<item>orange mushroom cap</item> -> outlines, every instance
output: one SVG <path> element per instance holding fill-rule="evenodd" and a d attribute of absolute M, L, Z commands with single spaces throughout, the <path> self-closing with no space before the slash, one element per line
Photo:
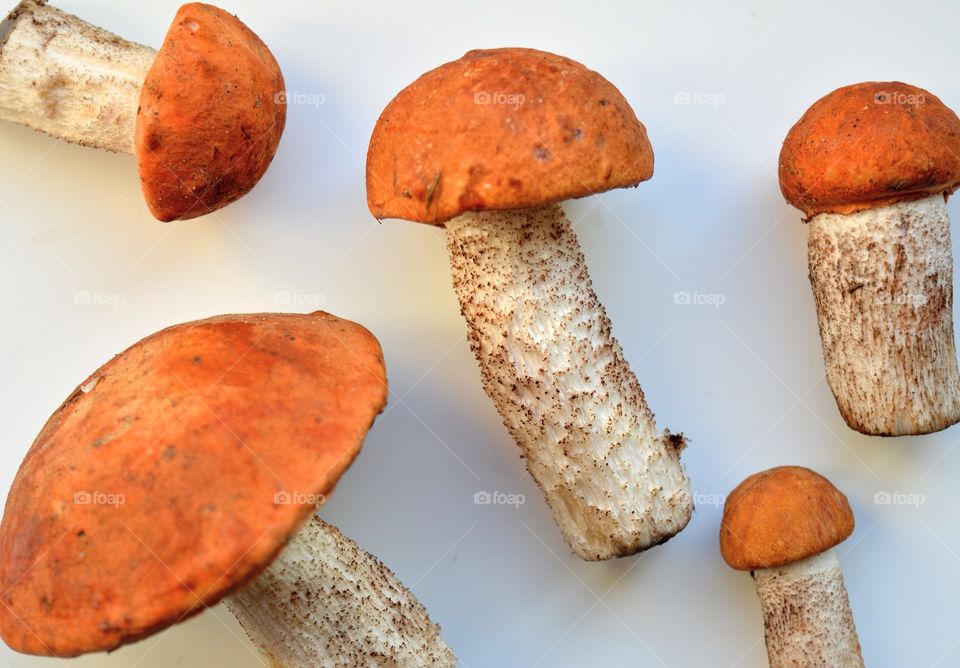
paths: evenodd
<path fill-rule="evenodd" d="M 151 213 L 161 221 L 193 218 L 213 212 L 245 195 L 262 177 L 273 158 L 285 125 L 286 106 L 282 72 L 266 45 L 241 20 L 211 5 L 195 3 L 180 7 L 142 89 L 135 131 L 135 145 L 142 190 Z"/>
<path fill-rule="evenodd" d="M 142 340 L 101 367 L 55 411 L 29 450 L 9 492 L 0 530 L 0 635 L 13 650 L 63 657 L 116 648 L 185 619 L 240 588 L 267 567 L 357 455 L 366 432 L 386 402 L 386 379 L 378 340 L 361 326 L 319 311 L 309 315 L 281 314 L 229 315 L 173 326 Z"/>
<path fill-rule="evenodd" d="M 934 95 L 921 88 L 898 82 L 865 82 L 838 89 L 817 101 L 789 131 L 780 153 L 779 178 L 784 197 L 809 217 L 826 212 L 846 214 L 943 192 L 952 193 L 960 184 L 960 119 Z"/>
<path fill-rule="evenodd" d="M 645 129 L 620 91 L 603 77 L 569 58 L 531 49 L 505 48 L 471 51 L 459 59 L 428 72 L 400 92 L 386 107 L 373 130 L 367 157 L 366 179 L 368 206 L 374 216 L 440 224 L 466 211 L 531 208 L 625 186 L 634 186 L 652 176 L 654 157 Z"/>
<path fill-rule="evenodd" d="M 846 497 L 824 477 L 810 469 L 794 466 L 782 466 L 752 475 L 734 489 L 725 502 L 720 532 L 720 545 L 722 556 L 731 567 L 741 570 L 750 570 L 780 567 L 826 551 L 846 539 L 854 529 L 854 517 Z"/>

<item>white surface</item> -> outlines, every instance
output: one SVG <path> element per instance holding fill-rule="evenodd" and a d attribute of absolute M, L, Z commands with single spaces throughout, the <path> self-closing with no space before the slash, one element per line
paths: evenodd
<path fill-rule="evenodd" d="M 727 569 L 718 552 L 719 497 L 753 471 L 786 462 L 812 466 L 849 494 L 858 521 L 855 535 L 838 549 L 868 666 L 960 666 L 960 600 L 956 576 L 960 551 L 959 429 L 922 437 L 880 441 L 846 429 L 825 384 L 800 214 L 782 202 L 775 165 L 785 131 L 814 100 L 840 85 L 868 79 L 900 79 L 926 88 L 960 109 L 959 8 L 953 2 L 647 2 L 457 3 L 233 2 L 229 7 L 266 39 L 284 69 L 289 91 L 323 96 L 323 104 L 290 106 L 287 130 L 273 166 L 254 193 L 210 219 L 164 225 L 151 220 L 140 198 L 133 159 L 67 145 L 19 127 L 0 126 L 0 341 L 1 489 L 5 490 L 43 421 L 88 372 L 141 337 L 173 323 L 230 311 L 311 310 L 313 303 L 367 325 L 383 341 L 392 389 L 391 403 L 322 515 L 390 565 L 421 598 L 466 666 L 765 666 L 760 607 L 749 575 Z M 441 231 L 405 222 L 375 223 L 366 210 L 363 176 L 368 135 L 385 102 L 416 76 L 477 46 L 525 45 L 563 53 L 601 72 L 621 89 L 647 126 L 657 157 L 655 177 L 635 190 L 615 192 L 569 204 L 600 296 L 660 423 L 693 438 L 685 458 L 700 504 L 688 529 L 642 557 L 596 564 L 572 557 L 482 388 L 451 287 Z M 77 659 L 76 666 L 244 668 L 260 665 L 229 615 L 220 608 L 119 652 Z M 131 3 L 62 1 L 61 6 L 132 39 L 157 46 L 176 8 L 174 2 Z M 473 505 L 479 490 L 526 494 L 521 507 Z M 925 496 L 920 506 L 876 504 L 874 494 L 895 491 Z M 720 307 L 675 304 L 677 291 L 724 296 Z M 57 664 L 1 650 L 0 665 L 21 667 Z M 676 94 L 687 92 L 695 103 L 675 104 Z M 90 306 L 76 303 L 78 292 L 93 295 Z"/>

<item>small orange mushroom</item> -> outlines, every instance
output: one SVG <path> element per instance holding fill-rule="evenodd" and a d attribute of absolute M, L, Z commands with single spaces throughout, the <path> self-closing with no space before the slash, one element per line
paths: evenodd
<path fill-rule="evenodd" d="M 846 539 L 854 529 L 854 517 L 846 497 L 826 478 L 806 468 L 794 466 L 782 466 L 755 474 L 746 479 L 731 492 L 725 503 L 720 532 L 720 550 L 725 561 L 734 569 L 751 571 L 763 609 L 766 645 L 771 668 L 785 668 L 799 666 L 834 666 L 846 668 L 863 668 L 861 650 L 839 562 L 832 548 Z"/>

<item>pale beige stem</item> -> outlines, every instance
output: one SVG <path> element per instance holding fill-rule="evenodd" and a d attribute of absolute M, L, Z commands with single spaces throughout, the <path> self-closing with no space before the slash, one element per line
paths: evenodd
<path fill-rule="evenodd" d="M 593 560 L 632 554 L 667 540 L 687 526 L 693 507 L 689 481 L 679 463 L 684 438 L 657 430 L 639 384 L 611 331 L 611 324 L 594 292 L 576 235 L 559 205 L 521 211 L 467 213 L 447 222 L 447 236 L 454 284 L 468 328 L 469 340 L 480 364 L 483 384 L 527 460 L 528 470 L 542 489 L 568 544 L 581 558 Z"/>
<path fill-rule="evenodd" d="M 22 124 L 68 141 L 124 153 L 134 153 L 134 130 L 142 85 L 157 54 L 153 49 L 127 41 L 46 4 L 41 0 L 24 0 L 0 25 L 0 119 Z"/>
<path fill-rule="evenodd" d="M 755 570 L 753 574 L 764 614 L 765 636 L 770 668 L 860 668 L 864 666 L 859 642 L 839 562 L 833 549 L 780 568 Z"/>
<path fill-rule="evenodd" d="M 273 668 L 377 667 L 382 668 L 454 667 L 457 659 L 440 636 L 440 628 L 430 620 L 423 606 L 386 566 L 330 525 L 314 516 L 285 547 L 274 563 L 243 590 L 226 599 L 226 604 Z"/>
<path fill-rule="evenodd" d="M 811 218 L 809 234 L 809 268 L 816 304 L 828 380 L 842 415 L 851 428 L 867 434 L 890 436 L 927 433 L 943 429 L 960 420 L 960 385 L 953 331 L 952 254 L 949 223 L 944 197 L 938 194 L 924 199 L 899 203 L 849 215 L 821 214 Z"/>

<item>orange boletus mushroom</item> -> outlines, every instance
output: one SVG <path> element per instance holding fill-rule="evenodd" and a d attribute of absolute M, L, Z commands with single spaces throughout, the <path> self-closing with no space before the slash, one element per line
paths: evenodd
<path fill-rule="evenodd" d="M 953 291 L 952 254 L 946 199 L 960 184 L 960 118 L 931 92 L 900 82 L 867 82 L 839 88 L 813 104 L 790 130 L 784 142 L 778 163 L 783 196 L 809 219 L 808 255 L 809 273 L 816 303 L 827 379 L 846 424 L 861 433 L 886 436 L 922 434 L 940 430 L 960 421 L 960 385 L 952 318 Z"/>
<path fill-rule="evenodd" d="M 0 26 L 0 119 L 20 123 L 72 142 L 136 155 L 143 194 L 153 216 L 162 221 L 195 218 L 219 209 L 246 194 L 264 174 L 273 157 L 284 128 L 286 108 L 283 78 L 278 64 L 262 40 L 235 16 L 208 4 L 192 3 L 180 7 L 159 52 L 120 38 L 47 4 L 45 0 L 23 0 Z"/>
<path fill-rule="evenodd" d="M 664 542 L 684 528 L 692 515 L 692 493 L 679 456 L 686 443 L 682 435 L 658 430 L 642 390 L 612 332 L 612 326 L 593 288 L 579 242 L 559 202 L 617 188 L 634 186 L 652 177 L 654 155 L 644 127 L 620 91 L 601 75 L 568 58 L 529 48 L 478 49 L 427 73 L 400 92 L 384 109 L 371 136 L 366 165 L 367 204 L 374 217 L 403 219 L 445 227 L 455 289 L 486 390 L 524 454 L 529 471 L 542 490 L 567 543 L 582 559 L 597 560 L 633 554 Z"/>
<path fill-rule="evenodd" d="M 723 558 L 732 568 L 751 571 L 763 609 L 766 645 L 771 668 L 802 666 L 834 666 L 852 668 L 864 666 L 859 642 L 839 562 L 832 548 L 845 540 L 854 530 L 854 517 L 846 497 L 821 475 L 804 467 L 782 466 L 752 475 L 734 489 L 725 501 L 720 532 L 720 548 Z"/>
<path fill-rule="evenodd" d="M 62 657 L 117 648 L 181 621 L 229 596 L 228 605 L 273 665 L 309 665 L 333 653 L 349 656 L 449 655 L 421 605 L 386 568 L 330 526 L 313 517 L 316 507 L 357 455 L 365 435 L 386 402 L 387 388 L 380 343 L 362 326 L 319 311 L 309 315 L 279 314 L 229 315 L 174 326 L 146 338 L 112 359 L 84 381 L 49 419 L 26 456 L 9 492 L 0 529 L 0 637 L 16 651 Z M 376 643 L 361 635 L 367 630 L 336 628 L 345 615 L 379 630 Z M 385 600 L 396 611 L 393 617 L 381 615 Z"/>

